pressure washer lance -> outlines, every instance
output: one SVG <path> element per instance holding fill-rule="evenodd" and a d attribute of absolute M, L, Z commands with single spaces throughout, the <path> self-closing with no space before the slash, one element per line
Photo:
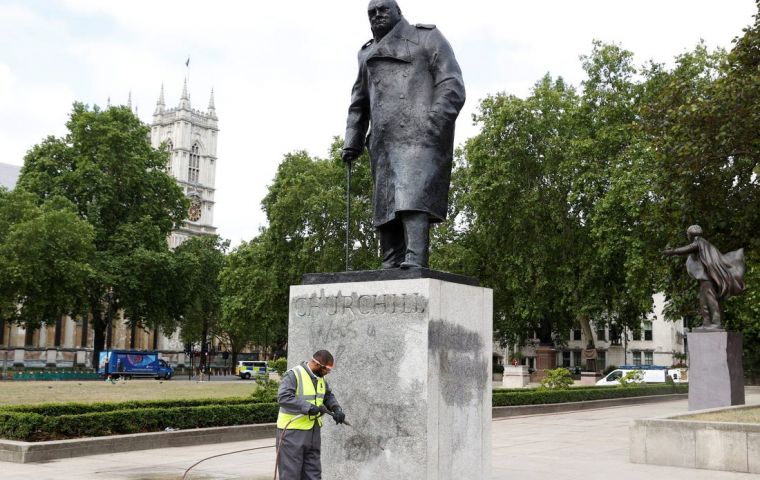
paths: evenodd
<path fill-rule="evenodd" d="M 382 451 L 386 450 L 374 438 L 367 435 L 363 432 L 359 430 L 344 419 L 342 423 L 350 427 L 362 438 L 371 440 L 374 445 Z M 326 413 L 334 418 L 334 413 L 326 409 L 323 409 L 324 413 Z"/>

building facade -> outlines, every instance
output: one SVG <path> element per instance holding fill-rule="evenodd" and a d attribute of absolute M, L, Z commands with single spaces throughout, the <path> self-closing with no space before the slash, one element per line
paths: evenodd
<path fill-rule="evenodd" d="M 611 365 L 653 365 L 670 366 L 683 361 L 686 349 L 686 337 L 683 322 L 673 322 L 665 320 L 664 314 L 665 298 L 663 294 L 659 293 L 653 296 L 653 310 L 636 330 L 623 330 L 600 323 L 596 324 L 592 321 L 593 338 L 597 356 L 596 363 L 598 372 Z M 581 329 L 577 328 L 568 332 L 566 337 L 556 342 L 562 346 L 555 346 L 554 351 L 556 366 L 574 369 L 578 367 L 583 369 L 587 363 L 583 356 L 589 340 Z M 538 342 L 537 338 L 525 346 L 515 349 L 499 348 L 494 351 L 499 351 L 495 360 L 519 358 L 519 362 L 532 368 L 537 368 Z"/>

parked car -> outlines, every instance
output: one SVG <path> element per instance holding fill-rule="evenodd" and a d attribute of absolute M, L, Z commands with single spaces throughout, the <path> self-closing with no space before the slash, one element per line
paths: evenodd
<path fill-rule="evenodd" d="M 257 377 L 267 377 L 269 373 L 268 367 L 266 361 L 239 361 L 234 374 L 241 377 L 240 378 L 245 380 Z"/>

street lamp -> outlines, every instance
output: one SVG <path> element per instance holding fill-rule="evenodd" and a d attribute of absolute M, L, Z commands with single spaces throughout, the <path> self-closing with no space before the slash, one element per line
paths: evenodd
<path fill-rule="evenodd" d="M 106 368 L 105 375 L 107 379 L 111 369 L 111 363 L 110 352 L 112 344 L 112 312 L 113 290 L 110 286 L 105 295 L 107 306 L 106 318 L 107 322 L 106 339 L 106 360 L 105 364 Z"/>

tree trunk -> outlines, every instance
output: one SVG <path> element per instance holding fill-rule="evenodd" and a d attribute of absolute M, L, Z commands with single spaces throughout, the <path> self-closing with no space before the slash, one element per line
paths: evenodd
<path fill-rule="evenodd" d="M 157 349 L 158 351 L 158 343 L 159 331 L 158 327 L 155 327 L 153 333 L 153 337 L 152 350 L 156 351 Z"/>
<path fill-rule="evenodd" d="M 204 317 L 203 323 L 201 343 L 200 369 L 202 373 L 206 370 L 207 366 L 208 356 L 207 357 L 208 350 L 207 345 L 208 339 L 209 321 Z"/>
<path fill-rule="evenodd" d="M 86 348 L 88 344 L 89 317 L 89 314 L 85 314 L 82 319 L 81 334 L 81 347 Z"/>
<path fill-rule="evenodd" d="M 93 368 L 97 369 L 99 365 L 99 354 L 104 350 L 105 344 L 105 323 L 102 317 L 99 303 L 96 302 L 91 305 L 91 313 L 93 332 L 93 356 L 91 360 L 92 366 Z"/>
<path fill-rule="evenodd" d="M 540 323 L 539 338 L 541 345 L 549 346 L 553 346 L 552 329 L 552 321 L 548 318 L 543 318 Z"/>
<path fill-rule="evenodd" d="M 26 326 L 25 331 L 25 340 L 24 345 L 28 347 L 33 346 L 35 329 Z"/>
<path fill-rule="evenodd" d="M 54 341 L 54 347 L 61 347 L 62 337 L 62 327 L 63 319 L 60 315 L 56 320 L 55 324 Z"/>
<path fill-rule="evenodd" d="M 590 318 L 585 315 L 579 317 L 579 321 L 582 331 L 585 336 L 587 340 L 587 346 L 584 348 L 595 348 L 593 333 L 590 326 Z"/>

